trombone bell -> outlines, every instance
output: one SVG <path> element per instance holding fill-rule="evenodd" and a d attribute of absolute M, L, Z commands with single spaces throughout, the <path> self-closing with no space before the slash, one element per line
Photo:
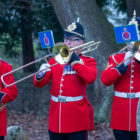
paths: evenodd
<path fill-rule="evenodd" d="M 63 43 L 59 42 L 61 43 L 55 43 L 57 44 L 53 47 L 52 52 L 53 56 L 57 63 L 58 62 L 60 64 L 64 64 L 68 63 L 71 57 L 71 52 L 69 48 Z"/>
<path fill-rule="evenodd" d="M 64 64 L 68 63 L 71 57 L 71 52 L 75 52 L 83 54 L 93 51 L 99 47 L 101 43 L 101 41 L 96 42 L 92 41 L 89 42 L 76 47 L 69 49 L 70 48 L 63 43 L 62 42 L 58 43 L 53 47 L 52 52 L 54 59 L 60 64 Z"/>

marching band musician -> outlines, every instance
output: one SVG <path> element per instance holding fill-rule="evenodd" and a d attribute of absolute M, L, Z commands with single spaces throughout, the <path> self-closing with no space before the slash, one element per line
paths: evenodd
<path fill-rule="evenodd" d="M 4 140 L 4 138 L 7 134 L 7 119 L 6 108 L 6 104 L 12 101 L 16 98 L 18 94 L 18 90 L 16 86 L 16 85 L 11 86 L 9 87 L 5 87 L 2 82 L 0 78 L 0 140 Z M 4 74 L 9 72 L 12 71 L 12 65 L 9 64 L 1 59 L 0 60 L 0 77 Z M 4 79 L 7 84 L 13 83 L 14 82 L 14 78 L 12 74 L 10 74 L 4 77 L 6 78 Z"/>
<path fill-rule="evenodd" d="M 136 118 L 138 101 L 140 97 L 140 85 L 139 87 L 140 79 L 140 61 L 138 60 L 134 57 L 132 57 L 133 53 L 133 49 L 131 48 L 127 51 L 120 53 L 114 54 L 109 57 L 108 64 L 106 68 L 102 73 L 101 76 L 101 80 L 103 84 L 107 86 L 114 85 L 114 89 L 115 91 L 113 99 L 112 109 L 111 120 L 111 127 L 113 130 L 114 135 L 116 139 L 117 140 L 137 140 L 137 131 Z M 137 25 L 139 36 L 140 38 L 140 18 L 136 17 L 134 17 L 129 19 L 129 23 L 127 24 L 131 24 L 131 22 L 135 20 L 136 25 Z M 120 63 L 123 62 L 125 63 Z M 121 65 L 116 65 L 119 64 Z"/>
<path fill-rule="evenodd" d="M 87 56 L 83 56 L 83 55 L 77 52 L 72 52 L 70 61 L 66 64 L 59 64 L 52 67 L 49 67 L 57 62 L 52 57 L 48 63 L 49 64 L 42 64 L 39 70 L 41 70 L 47 67 L 49 68 L 45 72 L 43 71 L 38 74 L 34 75 L 34 85 L 37 87 L 42 87 L 49 83 L 52 78 L 51 89 L 51 102 L 49 112 L 49 127 L 48 125 L 50 140 L 87 140 L 87 130 L 94 130 L 93 115 L 93 108 L 87 98 L 86 92 L 86 88 L 88 84 L 90 84 L 94 82 L 97 76 L 97 72 L 96 63 L 95 59 Z M 64 44 L 70 48 L 71 48 L 84 44 L 84 29 L 82 25 L 78 22 L 74 22 L 65 29 L 64 34 Z"/>

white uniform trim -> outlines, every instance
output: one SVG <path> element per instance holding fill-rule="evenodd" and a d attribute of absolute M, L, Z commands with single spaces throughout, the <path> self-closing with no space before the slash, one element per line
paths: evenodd
<path fill-rule="evenodd" d="M 112 57 L 112 58 L 116 65 L 119 65 L 114 56 L 113 54 Z"/>
<path fill-rule="evenodd" d="M 0 113 L 6 106 L 6 104 L 5 103 L 1 103 L 0 106 Z"/>
<path fill-rule="evenodd" d="M 140 98 L 140 92 L 130 93 L 125 92 L 121 92 L 115 91 L 115 96 L 125 98 L 132 98 L 130 99 L 135 98 Z"/>
<path fill-rule="evenodd" d="M 52 100 L 56 102 L 72 102 L 81 100 L 85 97 L 83 96 L 79 96 L 73 97 L 63 96 L 59 95 L 58 97 L 53 96 L 52 94 L 51 96 L 51 100 Z"/>

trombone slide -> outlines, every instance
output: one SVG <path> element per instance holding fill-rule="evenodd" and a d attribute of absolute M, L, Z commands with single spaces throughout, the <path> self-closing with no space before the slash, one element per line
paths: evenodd
<path fill-rule="evenodd" d="M 57 63 L 54 64 L 50 66 L 50 67 L 54 66 L 58 64 L 64 64 L 68 63 L 71 57 L 71 51 L 78 51 L 79 48 L 81 52 L 80 53 L 84 54 L 88 52 L 90 52 L 98 48 L 101 43 L 101 41 L 99 41 L 95 43 L 94 41 L 91 41 L 89 42 L 76 47 L 69 49 L 64 43 L 60 42 L 61 43 L 55 43 L 57 44 L 53 47 L 52 54 L 47 55 L 41 58 L 24 65 L 14 70 L 4 74 L 1 77 L 2 83 L 6 86 L 4 87 L 9 87 L 20 82 L 25 80 L 42 71 L 43 71 L 43 70 L 36 72 L 20 79 L 10 84 L 6 84 L 4 80 L 4 77 L 19 70 L 24 68 L 28 66 L 38 62 L 44 59 L 46 61 L 47 61 L 46 58 L 52 56 L 53 56 Z M 92 47 L 94 46 L 94 48 L 90 48 Z M 44 70 L 46 70 L 45 68 Z"/>

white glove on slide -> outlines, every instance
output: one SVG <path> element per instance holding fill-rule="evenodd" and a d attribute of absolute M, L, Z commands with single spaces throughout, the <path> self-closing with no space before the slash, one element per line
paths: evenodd
<path fill-rule="evenodd" d="M 50 66 L 50 64 L 46 63 L 44 63 L 44 65 L 43 63 L 39 69 L 39 71 L 42 71 L 37 74 L 37 78 L 40 78 L 44 76 L 47 71 L 51 71 Z"/>
<path fill-rule="evenodd" d="M 127 51 L 129 52 L 126 52 L 124 60 L 124 65 L 127 66 L 128 66 L 131 61 L 131 59 L 133 56 L 131 55 L 133 55 L 132 51 Z"/>

